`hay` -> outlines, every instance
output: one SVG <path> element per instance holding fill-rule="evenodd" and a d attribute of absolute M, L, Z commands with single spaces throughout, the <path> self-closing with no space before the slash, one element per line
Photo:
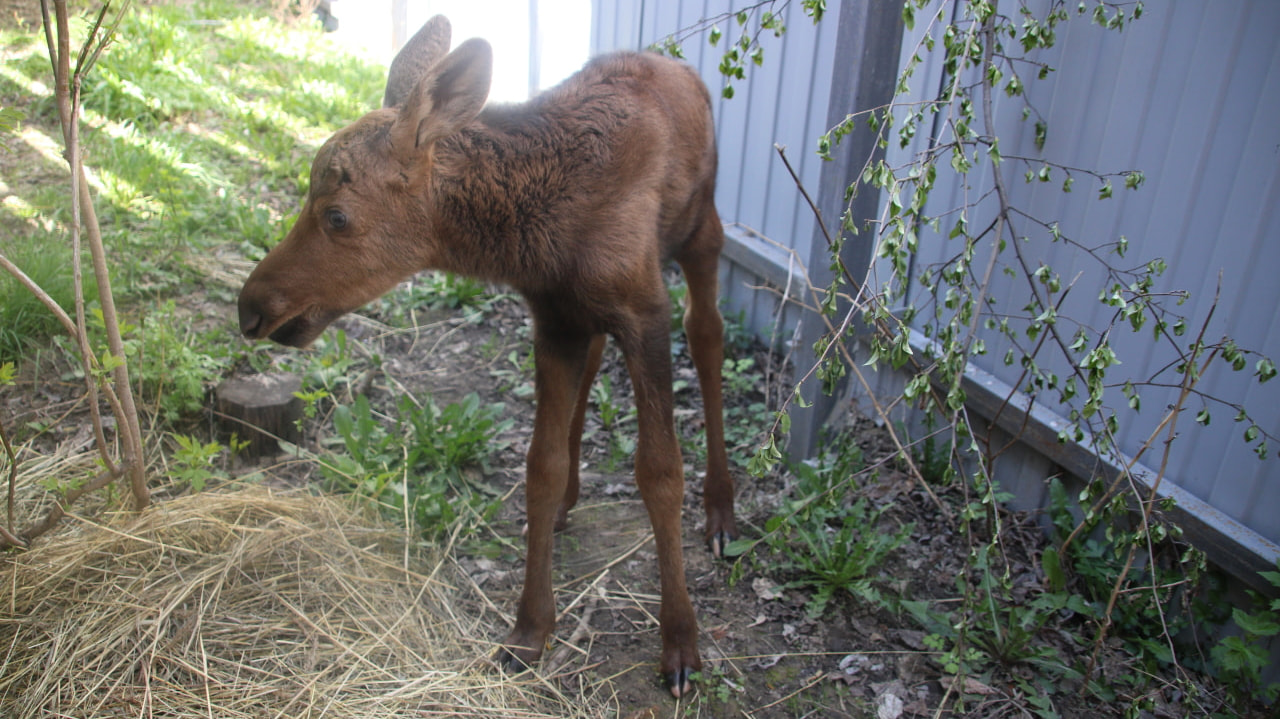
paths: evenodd
<path fill-rule="evenodd" d="M 578 697 L 566 701 L 548 683 L 504 678 L 485 659 L 492 647 L 470 637 L 487 636 L 492 629 L 458 609 L 468 604 L 438 579 L 439 563 L 429 578 L 406 567 L 403 536 L 340 500 L 254 488 L 184 497 L 98 525 L 84 521 L 26 553 L 9 555 L 0 569 L 0 717 L 393 717 L 397 716 L 572 717 L 611 713 Z"/>

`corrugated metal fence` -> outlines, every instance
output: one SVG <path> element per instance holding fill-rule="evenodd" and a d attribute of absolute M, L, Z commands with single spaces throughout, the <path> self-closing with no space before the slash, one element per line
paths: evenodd
<path fill-rule="evenodd" d="M 1049 81 L 1029 84 L 1029 98 L 1050 125 L 1043 153 L 1033 145 L 1033 123 L 1021 119 L 1022 101 L 1000 99 L 995 112 L 1004 155 L 1050 158 L 1062 165 L 1111 171 L 1142 170 L 1147 181 L 1136 193 L 1118 189 L 1111 200 L 1097 200 L 1098 182 L 1079 172 L 1074 193 L 1061 192 L 1062 172 L 1053 183 L 1014 183 L 1013 204 L 1059 224 L 1064 234 L 1092 247 L 1126 236 L 1135 262 L 1163 256 L 1170 267 L 1158 287 L 1190 290 L 1191 298 L 1181 309 L 1193 329 L 1213 310 L 1212 339 L 1227 333 L 1249 348 L 1280 358 L 1280 158 L 1280 6 L 1268 0 L 1214 4 L 1155 0 L 1147 2 L 1145 16 L 1117 34 L 1080 19 L 1063 25 L 1057 45 L 1039 58 L 1056 69 Z M 833 163 L 821 163 L 814 152 L 816 138 L 846 112 L 865 108 L 885 91 L 882 64 L 896 70 L 914 52 L 924 26 L 903 35 L 896 17 L 901 4 L 850 0 L 828 3 L 827 18 L 815 27 L 794 2 L 785 5 L 786 36 L 766 39 L 763 67 L 750 69 L 732 99 L 717 102 L 721 159 L 718 200 L 723 219 L 750 229 L 728 228 L 732 247 L 724 273 L 727 303 L 759 331 L 776 321 L 788 339 L 796 331 L 798 354 L 815 335 L 798 312 L 777 316 L 775 294 L 752 289 L 764 280 L 782 284 L 794 275 L 787 252 L 758 241 L 757 234 L 785 247 L 822 280 L 827 262 L 812 216 L 773 148 L 784 145 L 804 184 L 830 217 L 838 216 L 844 189 L 861 168 L 869 147 L 850 147 Z M 1240 439 L 1245 428 L 1232 422 L 1233 411 L 1209 405 L 1214 420 L 1204 428 L 1187 416 L 1169 459 L 1167 478 L 1187 493 L 1180 497 L 1220 545 L 1217 558 L 1242 552 L 1241 571 L 1275 559 L 1280 538 L 1280 467 L 1274 457 L 1261 462 Z M 594 3 L 592 51 L 646 46 L 692 25 L 753 3 L 725 0 L 624 0 Z M 1280 398 L 1274 385 L 1258 386 L 1248 373 L 1217 372 L 1200 386 L 1206 394 L 1247 405 L 1256 422 L 1272 435 L 1280 435 Z M 1042 499 L 1044 477 L 1071 462 L 1049 447 L 1006 465 L 1007 480 L 1032 504 Z M 1146 377 L 1171 358 L 1145 333 L 1112 337 L 1128 377 Z M 1121 449 L 1132 454 L 1155 428 L 1176 390 L 1146 390 L 1143 411 L 1124 416 Z M 962 178 L 940 176 L 928 211 L 935 215 L 988 187 L 991 179 L 978 170 Z M 1063 311 L 1094 327 L 1106 325 L 1110 310 L 1095 302 L 1102 282 L 1084 274 Z M 1016 370 L 1001 363 L 1005 345 L 993 333 L 986 355 L 974 358 L 977 385 L 1017 382 Z M 686 54 L 715 92 L 724 83 L 716 68 L 722 54 L 701 35 L 685 41 Z M 1048 241 L 1035 245 L 1035 257 L 1069 280 L 1087 268 L 1079 257 Z M 941 78 L 940 53 L 932 53 L 912 77 L 910 101 L 935 96 Z M 829 403 L 797 423 L 801 451 L 813 447 Z M 954 251 L 945 237 L 923 233 L 918 267 Z M 846 255 L 870 268 L 868 237 L 858 237 Z M 890 154 L 891 165 L 931 140 L 923 129 L 912 146 Z M 733 40 L 737 24 L 728 18 L 719 24 Z M 859 218 L 878 215 L 871 192 L 872 204 Z M 1056 421 L 1037 409 L 1045 428 Z M 887 390 L 899 379 L 881 377 Z"/>

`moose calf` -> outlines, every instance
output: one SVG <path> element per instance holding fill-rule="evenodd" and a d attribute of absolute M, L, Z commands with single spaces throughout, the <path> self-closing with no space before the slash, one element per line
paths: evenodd
<path fill-rule="evenodd" d="M 654 54 L 622 53 L 597 58 L 569 80 L 523 105 L 484 107 L 491 80 L 492 50 L 484 40 L 468 40 L 450 53 L 450 24 L 437 16 L 413 37 L 391 64 L 383 105 L 329 138 L 314 160 L 306 203 L 288 236 L 257 265 L 239 295 L 239 322 L 244 335 L 305 348 L 330 322 L 379 296 L 421 269 L 433 268 L 506 284 L 524 296 L 534 321 L 536 417 L 527 463 L 527 560 L 517 619 L 496 659 L 510 669 L 522 668 L 538 660 L 556 623 L 551 569 L 553 529 L 562 528 L 579 492 L 579 450 L 589 389 L 600 364 L 606 334 L 620 344 L 632 380 L 638 414 L 635 477 L 655 534 L 661 587 L 661 674 L 677 698 L 691 689 L 689 674 L 700 668 L 696 621 L 686 587 L 681 542 L 683 467 L 673 416 L 668 294 L 661 277 L 664 263 L 676 260 L 688 284 L 684 324 L 704 399 L 708 463 L 704 491 L 707 541 L 717 556 L 735 535 L 733 489 L 724 448 L 721 399 L 723 327 L 717 304 L 717 266 L 724 233 L 713 202 L 717 158 L 708 92 L 696 74 L 681 63 Z"/>

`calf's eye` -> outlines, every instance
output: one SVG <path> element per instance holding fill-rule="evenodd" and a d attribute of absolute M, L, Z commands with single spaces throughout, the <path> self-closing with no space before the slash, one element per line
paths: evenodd
<path fill-rule="evenodd" d="M 342 230 L 347 226 L 348 220 L 346 216 L 341 210 L 335 209 L 328 209 L 325 214 L 326 220 L 331 227 L 336 230 Z"/>

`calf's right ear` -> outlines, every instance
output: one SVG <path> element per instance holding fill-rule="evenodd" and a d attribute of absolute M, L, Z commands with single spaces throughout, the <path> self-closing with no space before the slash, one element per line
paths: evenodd
<path fill-rule="evenodd" d="M 440 139 L 456 132 L 474 119 L 483 107 L 490 89 L 492 74 L 492 49 L 487 41 L 480 39 L 469 39 L 431 67 L 417 83 L 399 110 L 399 115 L 392 128 L 392 140 L 401 157 L 409 157 Z"/>

